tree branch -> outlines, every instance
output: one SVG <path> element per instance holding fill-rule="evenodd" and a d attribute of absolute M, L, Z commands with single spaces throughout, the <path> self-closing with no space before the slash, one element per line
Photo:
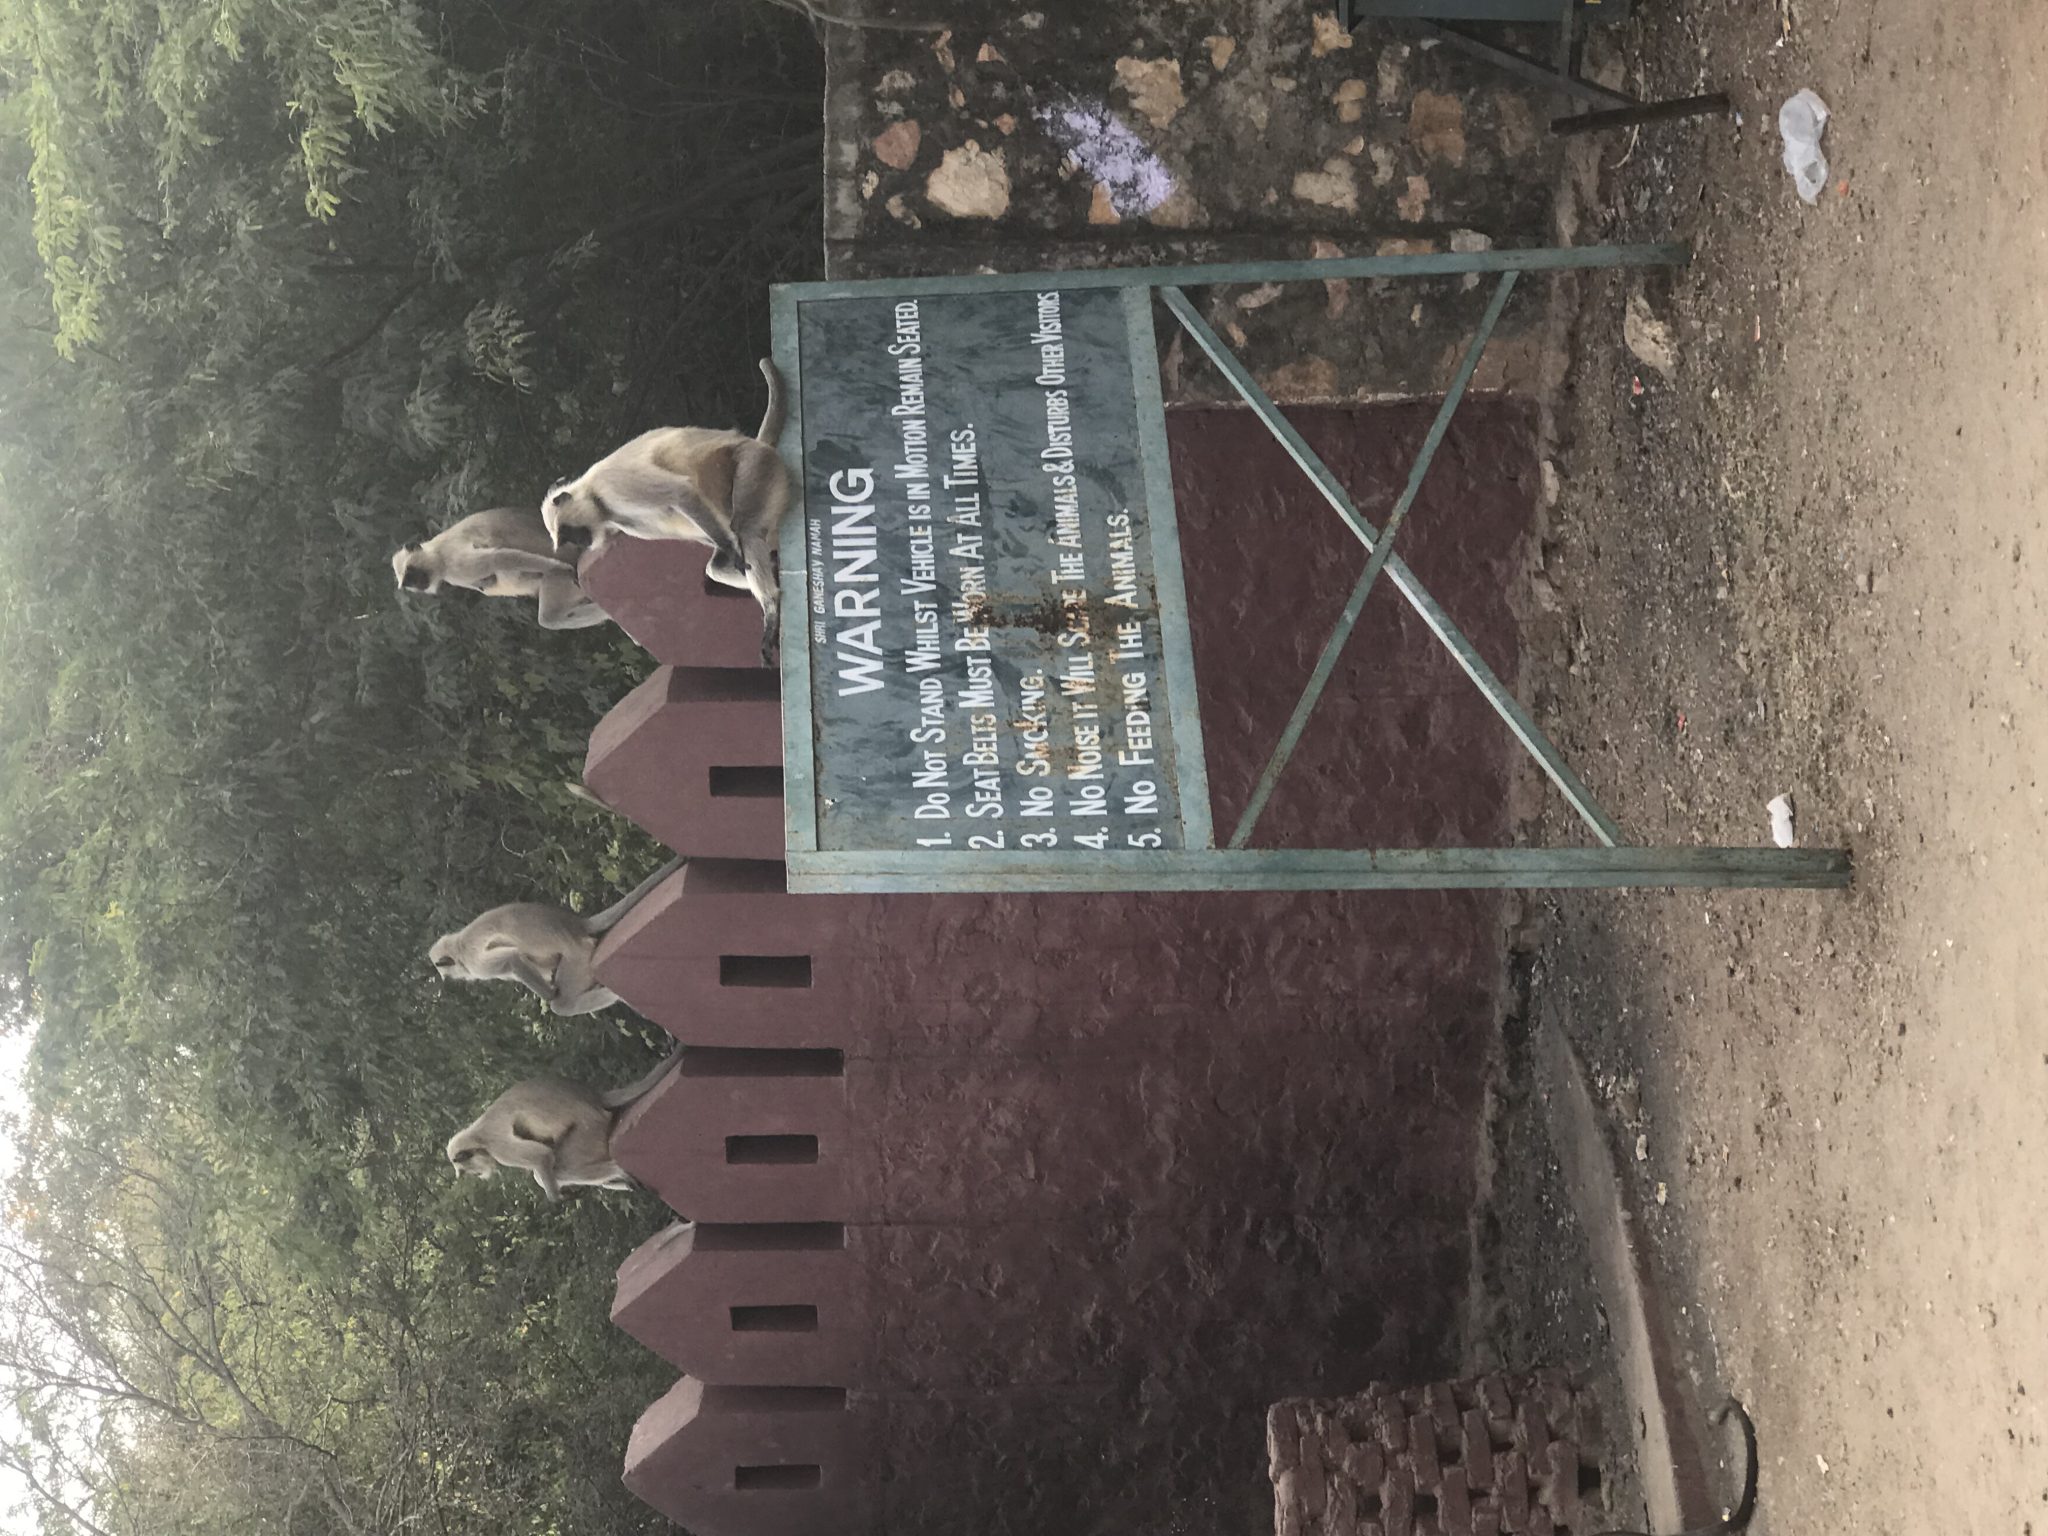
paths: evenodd
<path fill-rule="evenodd" d="M 319 360 L 314 366 L 319 370 L 326 370 L 344 360 L 372 342 L 409 299 L 431 283 L 431 271 L 403 288 L 371 322 L 349 340 Z"/>
<path fill-rule="evenodd" d="M 9 1468 L 20 1478 L 37 1500 L 60 1514 L 88 1536 L 114 1536 L 114 1533 L 99 1525 L 74 1505 L 50 1490 L 43 1482 L 32 1462 L 11 1448 L 0 1448 L 0 1465 Z"/>

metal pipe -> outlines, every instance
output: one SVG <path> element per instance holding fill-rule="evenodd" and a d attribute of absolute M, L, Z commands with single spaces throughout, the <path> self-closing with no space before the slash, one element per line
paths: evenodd
<path fill-rule="evenodd" d="M 872 851 L 791 854 L 787 883 L 792 892 L 981 891 L 1268 891 L 1335 890 L 1651 888 L 1833 889 L 1851 884 L 1852 864 L 1847 850 L 1681 846 L 1613 848 L 1485 848 L 1346 850 L 1161 850 L 1107 854 L 1043 853 L 1011 850 L 979 854 L 970 862 L 948 853 Z"/>
<path fill-rule="evenodd" d="M 1728 111 L 1731 102 L 1725 93 L 1708 94 L 1559 117 L 1551 121 L 1550 132 L 1562 136 L 1593 132 L 1605 129 L 1655 123 Z"/>
<path fill-rule="evenodd" d="M 1692 258 L 1689 244 L 1663 244 L 1511 249 L 1464 253 L 1415 253 L 1379 256 L 1143 267 L 1088 268 L 1053 272 L 958 275 L 777 285 L 772 291 L 802 303 L 844 298 L 919 297 L 1006 290 L 1176 286 L 1180 287 L 1361 278 L 1409 278 L 1626 267 L 1683 266 Z"/>

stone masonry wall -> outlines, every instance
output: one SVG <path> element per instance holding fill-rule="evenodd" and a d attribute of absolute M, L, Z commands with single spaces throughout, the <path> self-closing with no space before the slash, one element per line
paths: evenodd
<path fill-rule="evenodd" d="M 842 11 L 910 19 L 936 12 L 945 30 L 916 32 L 833 26 L 828 31 L 826 263 L 831 276 L 858 277 L 1454 250 L 1547 243 L 1557 160 L 1546 122 L 1551 102 L 1478 64 L 1375 23 L 1348 35 L 1307 0 L 1017 1 L 844 1 Z M 1366 400 L 1431 394 L 1441 388 L 1485 302 L 1471 282 L 1443 280 L 1423 284 L 1343 283 L 1212 292 L 1209 315 L 1281 401 Z M 1478 387 L 1521 386 L 1534 378 L 1536 303 L 1513 308 Z M 1216 386 L 1204 369 L 1167 377 L 1182 399 L 1214 398 Z"/>

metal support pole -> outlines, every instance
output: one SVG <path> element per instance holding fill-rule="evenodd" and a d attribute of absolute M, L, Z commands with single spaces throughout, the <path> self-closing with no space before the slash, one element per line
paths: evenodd
<path fill-rule="evenodd" d="M 802 302 L 868 297 L 890 290 L 932 297 L 1041 285 L 1066 291 L 1109 288 L 1305 282 L 1332 279 L 1410 278 L 1589 269 L 1682 266 L 1691 261 L 1691 247 L 1683 243 L 1501 249 L 1467 253 L 1441 252 L 1314 259 L 1142 267 L 1091 268 L 1049 273 L 956 275 L 870 281 L 825 282 L 796 285 Z"/>
<path fill-rule="evenodd" d="M 1578 63 L 1576 20 L 1578 0 L 1559 0 L 1558 37 L 1555 50 L 1555 69 L 1560 78 L 1569 80 L 1578 78 L 1577 61 Z"/>
<path fill-rule="evenodd" d="M 1551 120 L 1550 131 L 1557 135 L 1569 135 L 1695 117 L 1728 110 L 1731 102 L 1725 92 L 1701 95 L 1559 117 Z"/>
<path fill-rule="evenodd" d="M 1168 850 L 1081 857 L 1010 850 L 979 855 L 970 863 L 945 854 L 876 851 L 791 854 L 788 887 L 795 892 L 932 891 L 1238 891 L 1737 887 L 1780 890 L 1842 888 L 1851 882 L 1851 860 L 1844 850 L 1680 846 L 1613 848 L 1478 848 L 1359 850 Z"/>

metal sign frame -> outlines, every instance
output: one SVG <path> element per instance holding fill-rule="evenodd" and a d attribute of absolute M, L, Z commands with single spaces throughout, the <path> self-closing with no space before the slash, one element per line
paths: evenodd
<path fill-rule="evenodd" d="M 819 848 L 810 646 L 804 602 L 783 604 L 782 657 L 786 855 L 789 889 L 800 892 L 1097 891 L 1659 887 L 1835 888 L 1850 883 L 1848 852 L 1768 847 L 1632 846 L 1540 729 L 1392 547 L 1522 272 L 1685 265 L 1687 245 L 1579 247 L 777 285 L 772 291 L 773 357 L 788 386 L 791 410 L 781 449 L 799 488 L 805 486 L 800 306 L 848 299 L 919 298 L 992 291 L 1123 289 L 1165 658 L 1169 725 L 1175 746 L 1185 846 L 1181 849 L 836 851 Z M 1365 547 L 1369 558 L 1227 846 L 1215 847 L 1153 327 L 1156 295 Z M 1598 847 L 1267 850 L 1246 847 L 1375 583 L 1384 572 L 1588 827 Z M 1464 276 L 1496 277 L 1490 301 L 1383 529 L 1368 523 L 1333 475 L 1182 291 L 1205 285 Z M 805 517 L 786 519 L 781 546 L 781 581 L 786 593 L 808 590 Z"/>

